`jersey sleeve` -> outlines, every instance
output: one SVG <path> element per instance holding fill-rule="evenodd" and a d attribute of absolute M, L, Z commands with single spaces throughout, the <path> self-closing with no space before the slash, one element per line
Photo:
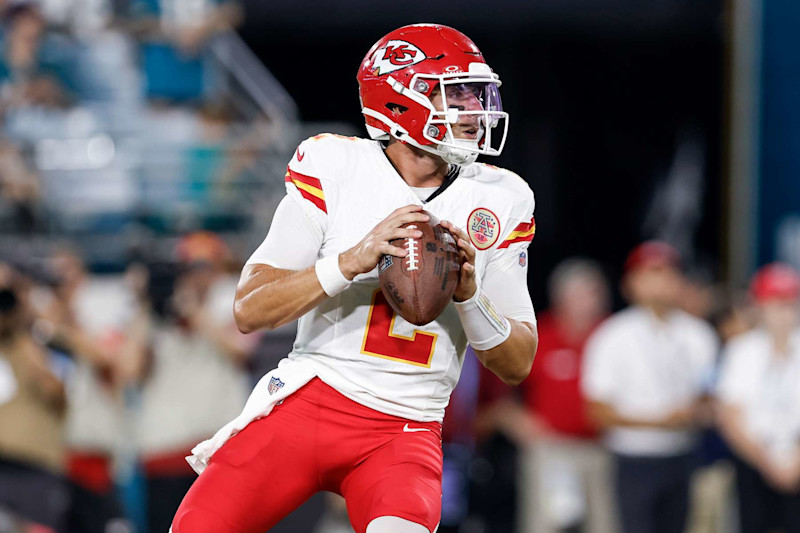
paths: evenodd
<path fill-rule="evenodd" d="M 254 252 L 245 264 L 266 264 L 277 268 L 289 270 L 302 270 L 312 265 L 316 260 L 323 241 L 324 234 L 319 224 L 309 217 L 300 200 L 290 194 L 283 199 L 277 208 L 267 235 L 262 243 Z"/>
<path fill-rule="evenodd" d="M 298 147 L 288 165 L 284 179 L 287 195 L 297 201 L 314 225 L 324 234 L 327 227 L 329 215 L 331 211 L 336 169 L 335 148 L 330 146 L 331 141 L 321 135 L 304 140 Z"/>
<path fill-rule="evenodd" d="M 533 217 L 535 202 L 532 191 L 527 189 L 529 197 L 516 208 L 512 216 L 513 229 L 492 253 L 481 281 L 482 289 L 501 313 L 508 318 L 536 325 L 536 317 L 527 284 L 528 247 L 535 233 L 535 224 Z"/>
<path fill-rule="evenodd" d="M 331 150 L 324 136 L 317 136 L 304 141 L 299 145 L 287 167 L 284 179 L 287 194 L 276 210 L 272 223 L 265 239 L 248 260 L 246 264 L 267 264 L 276 268 L 292 270 L 302 270 L 312 265 L 317 258 L 327 230 L 331 199 L 334 194 L 336 161 L 332 159 Z"/>
<path fill-rule="evenodd" d="M 495 255 L 506 253 L 525 251 L 535 235 L 536 227 L 534 216 L 535 202 L 535 198 L 532 191 L 526 185 L 524 200 L 519 201 L 512 212 L 509 222 L 509 226 L 511 230 L 506 232 L 502 240 L 495 251 Z"/>

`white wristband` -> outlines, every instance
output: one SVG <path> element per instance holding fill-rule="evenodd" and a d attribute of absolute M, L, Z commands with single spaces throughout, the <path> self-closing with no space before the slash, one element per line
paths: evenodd
<path fill-rule="evenodd" d="M 345 277 L 341 271 L 339 265 L 339 254 L 334 254 L 318 260 L 315 264 L 315 271 L 319 281 L 324 291 L 327 295 L 332 297 L 342 292 L 350 286 L 352 282 Z"/>
<path fill-rule="evenodd" d="M 469 344 L 476 350 L 488 350 L 497 346 L 506 340 L 511 332 L 511 324 L 502 314 L 495 309 L 491 301 L 479 288 L 473 296 L 468 300 L 454 304 L 459 316 Z"/>

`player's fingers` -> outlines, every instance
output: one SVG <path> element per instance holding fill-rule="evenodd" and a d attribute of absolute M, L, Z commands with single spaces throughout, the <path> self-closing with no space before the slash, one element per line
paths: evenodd
<path fill-rule="evenodd" d="M 421 206 L 411 204 L 397 209 L 375 226 L 373 233 L 379 232 L 387 228 L 400 226 L 407 222 L 418 221 L 429 221 L 430 217 L 426 214 L 421 213 L 423 207 Z"/>
<path fill-rule="evenodd" d="M 458 242 L 460 249 L 464 251 L 469 262 L 474 264 L 476 253 L 475 249 L 465 238 L 460 238 Z"/>
<path fill-rule="evenodd" d="M 388 242 L 383 244 L 380 248 L 381 252 L 385 254 L 391 255 L 397 257 L 405 257 L 408 253 L 406 249 L 391 245 Z"/>
<path fill-rule="evenodd" d="M 383 240 L 390 241 L 397 239 L 411 238 L 418 239 L 422 237 L 423 233 L 420 230 L 407 227 L 405 228 L 393 228 L 380 235 Z"/>
<path fill-rule="evenodd" d="M 415 204 L 410 204 L 396 209 L 385 219 L 387 220 L 397 216 L 409 213 L 418 212 L 423 211 L 423 206 Z"/>
<path fill-rule="evenodd" d="M 412 212 L 410 213 L 402 213 L 390 216 L 385 219 L 375 227 L 375 232 L 384 232 L 389 229 L 401 226 L 407 223 L 418 222 L 427 222 L 431 218 L 426 214 L 418 212 Z"/>
<path fill-rule="evenodd" d="M 467 240 L 468 238 L 466 232 L 454 224 L 448 221 L 442 221 L 442 225 L 447 229 L 458 239 L 462 239 Z"/>
<path fill-rule="evenodd" d="M 412 212 L 410 213 L 403 213 L 389 218 L 385 221 L 387 226 L 393 227 L 397 227 L 407 223 L 418 222 L 430 222 L 430 216 L 420 212 Z"/>
<path fill-rule="evenodd" d="M 470 278 L 474 277 L 475 273 L 475 268 L 473 264 L 468 262 L 466 262 L 462 264 L 462 269 L 464 273 L 464 275 L 468 278 Z"/>
<path fill-rule="evenodd" d="M 462 244 L 463 240 L 459 239 L 458 244 L 459 242 L 459 260 L 463 263 L 468 263 L 472 264 L 474 263 L 470 260 L 469 256 L 466 251 L 462 246 L 461 248 L 461 242 Z"/>

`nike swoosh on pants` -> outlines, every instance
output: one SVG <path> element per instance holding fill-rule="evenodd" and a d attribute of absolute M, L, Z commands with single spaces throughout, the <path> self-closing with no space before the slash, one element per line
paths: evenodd
<path fill-rule="evenodd" d="M 403 428 L 404 433 L 405 432 L 420 432 L 431 431 L 430 429 L 422 428 L 409 428 L 409 424 L 407 422 Z"/>

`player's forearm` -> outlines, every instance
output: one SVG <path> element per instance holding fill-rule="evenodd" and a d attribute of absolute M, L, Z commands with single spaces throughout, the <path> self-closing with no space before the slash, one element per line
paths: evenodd
<path fill-rule="evenodd" d="M 476 355 L 483 365 L 497 375 L 504 383 L 514 386 L 522 382 L 530 373 L 538 344 L 538 337 L 535 326 L 514 320 L 509 320 L 511 327 L 511 332 L 508 338 L 496 347 L 486 350 L 475 350 Z"/>
<path fill-rule="evenodd" d="M 248 333 L 263 329 L 274 329 L 295 320 L 315 307 L 328 297 L 321 286 L 314 267 L 299 271 L 293 271 L 278 269 L 264 265 L 250 265 L 245 267 L 238 287 L 234 308 L 234 315 L 237 326 L 241 332 Z"/>

